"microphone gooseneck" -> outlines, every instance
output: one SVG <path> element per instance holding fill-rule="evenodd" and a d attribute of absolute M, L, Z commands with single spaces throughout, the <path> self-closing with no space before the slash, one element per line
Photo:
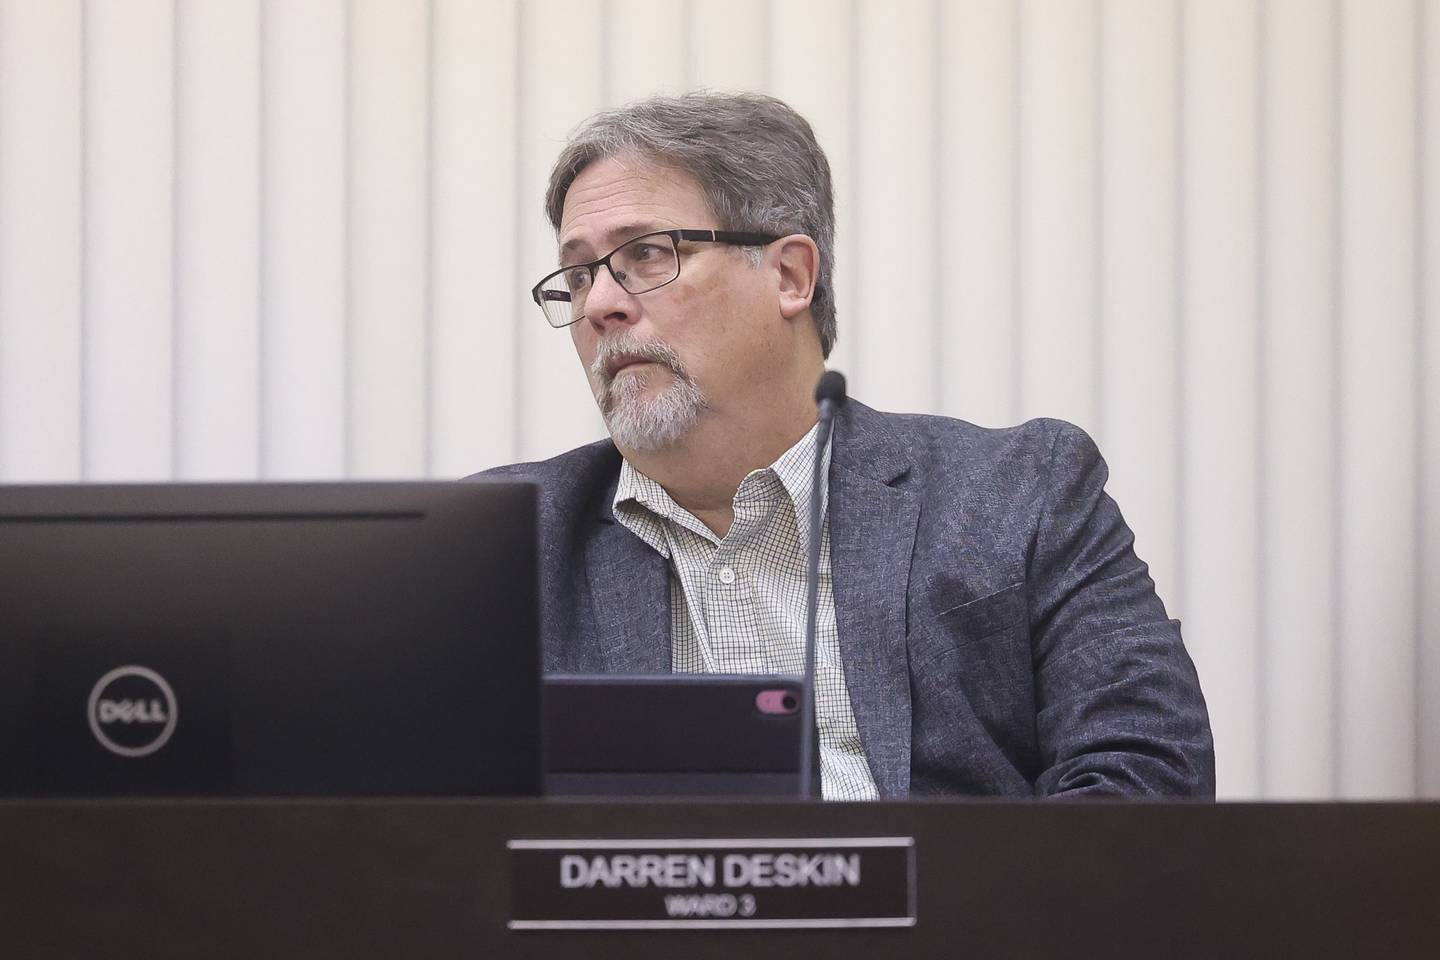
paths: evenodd
<path fill-rule="evenodd" d="M 814 784 L 816 742 L 818 738 L 815 705 L 815 658 L 817 627 L 819 567 L 823 529 L 821 506 L 823 486 L 827 479 L 822 474 L 824 455 L 833 432 L 833 417 L 846 401 L 846 379 L 840 372 L 831 370 L 822 375 L 816 389 L 818 427 L 812 473 L 807 574 L 807 611 L 804 662 L 800 775 L 802 795 L 813 799 L 816 795 Z"/>

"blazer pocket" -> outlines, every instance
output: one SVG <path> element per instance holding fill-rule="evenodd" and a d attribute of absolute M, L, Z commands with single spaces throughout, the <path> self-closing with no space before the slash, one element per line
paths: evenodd
<path fill-rule="evenodd" d="M 1023 621 L 1026 615 L 1025 583 L 1021 582 L 985 596 L 946 609 L 936 615 L 935 622 L 944 626 L 945 630 L 972 640 L 979 640 L 1011 627 Z"/>

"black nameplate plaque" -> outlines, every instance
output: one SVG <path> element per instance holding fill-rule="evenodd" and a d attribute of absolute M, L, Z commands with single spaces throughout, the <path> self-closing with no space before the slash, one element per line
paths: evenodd
<path fill-rule="evenodd" d="M 914 839 L 907 837 L 859 838 L 576 840 L 509 840 L 512 930 L 843 928 L 907 927 L 915 925 Z"/>

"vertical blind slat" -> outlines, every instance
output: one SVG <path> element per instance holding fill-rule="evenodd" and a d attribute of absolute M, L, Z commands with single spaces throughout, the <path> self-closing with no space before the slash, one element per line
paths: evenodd
<path fill-rule="evenodd" d="M 526 310 L 516 279 L 516 218 L 519 210 L 531 211 L 534 203 L 516 204 L 516 142 L 517 0 L 501 0 L 481 6 L 467 0 L 436 0 L 432 30 L 434 58 L 432 229 L 431 473 L 441 477 L 461 476 L 510 459 L 515 448 L 515 318 Z"/>
<path fill-rule="evenodd" d="M 1339 555 L 1342 586 L 1340 632 L 1340 794 L 1346 797 L 1394 796 L 1415 788 L 1415 481 L 1418 420 L 1415 399 L 1415 171 L 1414 5 L 1407 0 L 1345 0 L 1341 9 L 1341 274 L 1340 355 L 1341 522 Z"/>
<path fill-rule="evenodd" d="M 176 333 L 175 476 L 185 479 L 247 479 L 257 476 L 259 444 L 259 287 L 258 1 L 196 0 L 177 6 L 175 287 Z"/>
<path fill-rule="evenodd" d="M 1264 26 L 1263 295 L 1265 318 L 1262 376 L 1265 419 L 1263 425 L 1264 610 L 1265 662 L 1265 791 L 1270 796 L 1296 798 L 1328 797 L 1334 781 L 1334 745 L 1332 735 L 1334 659 L 1334 434 L 1330 413 L 1334 409 L 1335 223 L 1334 25 L 1330 5 L 1303 0 L 1274 0 L 1266 6 Z"/>
<path fill-rule="evenodd" d="M 940 412 L 991 427 L 1014 422 L 1015 370 L 1015 84 L 1014 5 L 1007 0 L 987 0 L 963 5 L 941 4 L 939 28 L 944 55 L 940 62 L 941 171 L 937 201 L 941 221 L 940 274 L 935 296 L 940 336 Z"/>
<path fill-rule="evenodd" d="M 350 262 L 348 293 L 350 338 L 348 360 L 351 387 L 347 399 L 350 427 L 349 473 L 356 477 L 400 477 L 424 474 L 427 459 L 428 215 L 428 3 L 393 4 L 383 0 L 358 0 L 351 5 L 349 112 L 351 149 L 348 220 Z"/>
<path fill-rule="evenodd" d="M 1106 3 L 1102 8 L 1099 153 L 1100 173 L 1100 350 L 1095 375 L 1102 385 L 1096 432 L 1112 472 L 1108 487 L 1137 535 L 1136 552 L 1149 563 L 1161 600 L 1173 604 L 1178 586 L 1176 485 L 1179 456 L 1178 381 L 1174 359 L 1178 343 L 1177 268 L 1176 126 L 1178 6 L 1145 0 Z"/>
<path fill-rule="evenodd" d="M 1226 797 L 1254 795 L 1259 785 L 1260 712 L 1257 680 L 1260 658 L 1258 623 L 1258 485 L 1257 228 L 1258 224 L 1257 153 L 1257 3 L 1253 0 L 1188 2 L 1184 12 L 1184 100 L 1182 318 L 1183 402 L 1182 611 L 1187 636 L 1205 684 L 1216 742 L 1218 791 Z"/>
<path fill-rule="evenodd" d="M 1422 551 L 1418 581 L 1421 617 L 1418 679 L 1419 795 L 1440 799 L 1440 501 L 1440 389 L 1440 11 L 1432 4 L 1421 6 L 1422 29 L 1419 70 L 1423 84 L 1420 93 L 1422 107 L 1420 156 L 1425 163 L 1419 172 L 1424 191 L 1420 207 L 1423 247 L 1420 265 L 1422 284 L 1422 348 L 1417 357 L 1423 377 L 1420 387 L 1423 401 L 1420 447 L 1422 462 L 1420 495 Z"/>
<path fill-rule="evenodd" d="M 1020 420 L 1044 415 L 1070 420 L 1089 430 L 1096 430 L 1096 234 L 1095 49 L 1097 6 L 1093 1 L 1059 5 L 1030 2 L 1020 5 L 1020 209 L 1019 213 L 1021 397 Z"/>
<path fill-rule="evenodd" d="M 173 5 L 167 0 L 137 0 L 128 4 L 90 3 L 86 11 L 85 159 L 85 458 L 87 479 L 116 481 L 165 480 L 173 477 L 173 118 Z"/>
<path fill-rule="evenodd" d="M 772 48 L 765 42 L 768 25 L 767 0 L 728 0 L 724 3 L 690 0 L 688 48 L 691 54 L 688 77 L 690 87 L 720 90 L 763 90 L 768 82 L 768 51 Z"/>
<path fill-rule="evenodd" d="M 657 4 L 648 0 L 609 0 L 604 12 L 605 60 L 605 100 L 608 107 L 658 93 L 674 95 L 684 92 L 689 68 L 687 61 L 688 24 L 686 4 L 682 2 Z"/>
<path fill-rule="evenodd" d="M 346 37 L 344 0 L 264 0 L 262 42 L 262 365 L 262 474 L 270 479 L 319 479 L 345 476 L 346 250 Z"/>
<path fill-rule="evenodd" d="M 81 475 L 82 145 L 82 8 L 79 0 L 38 4 L 27 0 L 0 0 L 0 482 L 74 481 Z"/>
<path fill-rule="evenodd" d="M 935 324 L 934 284 L 939 255 L 934 246 L 936 212 L 928 196 L 933 177 L 938 133 L 934 129 L 935 65 L 932 45 L 913 42 L 917 23 L 926 37 L 933 28 L 931 3 L 911 0 L 901 4 L 864 0 L 859 9 L 859 150 L 856 173 L 864 187 L 858 198 L 861 228 L 856 255 L 864 276 L 849 333 L 855 337 L 861 361 L 850 392 L 871 405 L 890 410 L 926 409 L 934 406 L 936 395 L 931 354 Z"/>

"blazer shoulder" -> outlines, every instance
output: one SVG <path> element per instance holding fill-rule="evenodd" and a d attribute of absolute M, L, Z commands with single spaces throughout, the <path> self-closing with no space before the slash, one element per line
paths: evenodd
<path fill-rule="evenodd" d="M 999 473 L 1015 479 L 1048 475 L 1056 461 L 1063 460 L 1099 458 L 1095 445 L 1084 430 L 1075 424 L 1055 418 L 1033 418 L 1017 425 L 990 427 L 951 417 L 922 414 L 877 414 L 872 429 L 888 432 L 899 440 L 917 472 L 924 476 L 946 475 L 958 472 L 969 475 Z"/>
<path fill-rule="evenodd" d="M 462 478 L 462 482 L 493 479 L 524 480 L 540 483 L 593 472 L 597 468 L 604 469 L 612 461 L 618 470 L 619 454 L 612 442 L 607 439 L 585 445 L 544 460 L 503 464 L 480 471 Z"/>
<path fill-rule="evenodd" d="M 615 482 L 618 475 L 621 456 L 610 440 L 606 439 L 582 446 L 545 460 L 501 465 L 465 477 L 461 482 L 481 482 L 493 480 L 521 481 L 534 483 L 539 487 L 542 505 L 567 513 L 583 509 Z"/>

